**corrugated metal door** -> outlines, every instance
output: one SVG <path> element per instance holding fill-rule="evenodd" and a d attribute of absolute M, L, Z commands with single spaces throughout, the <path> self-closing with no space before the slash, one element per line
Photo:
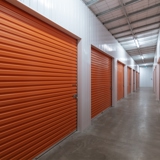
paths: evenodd
<path fill-rule="evenodd" d="M 127 88 L 128 94 L 131 93 L 131 68 L 128 67 L 127 69 L 128 77 L 128 83 Z"/>
<path fill-rule="evenodd" d="M 122 63 L 118 62 L 117 65 L 117 100 L 119 100 L 123 98 L 124 96 L 124 65 Z"/>
<path fill-rule="evenodd" d="M 140 73 L 138 73 L 138 89 L 140 86 Z"/>
<path fill-rule="evenodd" d="M 31 159 L 58 142 L 71 133 L 76 130 L 77 113 L 76 100 L 72 97 L 77 91 L 76 87 L 77 79 L 77 44 L 76 40 L 22 11 L 4 2 L 1 2 L 2 4 L 1 8 L 2 12 L 1 14 L 2 18 L 0 22 L 1 24 L 1 41 L 0 66 L 0 82 L 1 128 L 1 149 L 0 158 L 6 160 L 13 159 L 17 160 L 21 159 L 26 160 Z"/>
<path fill-rule="evenodd" d="M 155 68 L 153 71 L 153 90 L 155 93 Z"/>
<path fill-rule="evenodd" d="M 96 115 L 100 113 L 104 110 L 112 105 L 112 66 L 112 58 L 108 56 L 93 48 L 92 47 L 91 60 L 91 116 L 92 118 L 96 116 Z"/>
<path fill-rule="evenodd" d="M 155 68 L 155 93 L 157 93 L 157 65 Z"/>
<path fill-rule="evenodd" d="M 135 91 L 135 70 L 133 70 L 133 91 Z"/>
<path fill-rule="evenodd" d="M 136 72 L 136 89 L 138 89 L 138 82 L 139 84 L 138 79 L 138 72 Z"/>

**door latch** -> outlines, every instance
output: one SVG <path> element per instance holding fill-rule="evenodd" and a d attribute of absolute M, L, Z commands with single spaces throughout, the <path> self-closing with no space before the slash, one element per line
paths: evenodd
<path fill-rule="evenodd" d="M 78 94 L 74 94 L 73 97 L 73 98 L 78 99 Z"/>

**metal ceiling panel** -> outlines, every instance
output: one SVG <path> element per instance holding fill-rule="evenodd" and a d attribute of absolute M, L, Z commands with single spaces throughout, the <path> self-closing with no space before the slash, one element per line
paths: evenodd
<path fill-rule="evenodd" d="M 135 61 L 141 59 L 141 56 L 139 55 L 135 55 L 131 57 L 135 60 Z"/>
<path fill-rule="evenodd" d="M 137 3 L 132 4 L 134 5 L 126 6 L 126 9 L 128 14 L 141 10 L 145 10 L 147 8 L 152 8 L 154 6 L 158 6 L 160 3 L 160 1 L 159 0 L 153 1 L 154 0 L 150 1 L 150 4 L 148 0 L 143 0 L 141 1 L 140 1 Z"/>
<path fill-rule="evenodd" d="M 151 59 L 145 59 L 145 63 L 151 63 L 152 62 L 153 63 L 154 58 L 149 58 Z M 138 59 L 140 60 L 135 60 L 137 64 L 142 64 L 142 59 Z"/>
<path fill-rule="evenodd" d="M 144 37 L 148 37 L 154 35 L 158 35 L 159 29 L 154 29 L 156 30 L 151 30 L 147 32 L 143 32 L 136 35 L 137 38 Z"/>
<path fill-rule="evenodd" d="M 152 39 L 157 39 L 158 38 L 158 34 L 156 35 L 144 36 L 138 38 L 138 41 L 146 41 Z"/>
<path fill-rule="evenodd" d="M 146 17 L 146 18 L 141 19 L 134 21 L 131 22 L 132 27 L 134 24 L 138 26 L 140 26 L 146 23 L 159 22 L 160 22 L 160 14 L 156 14 L 156 15 Z M 116 27 L 109 28 L 109 31 L 122 27 L 128 26 L 128 25 L 126 22 L 125 24 L 118 26 L 114 26 Z"/>
<path fill-rule="evenodd" d="M 122 25 L 126 23 L 127 23 L 126 19 L 122 19 L 120 20 L 114 21 L 111 23 L 105 24 L 105 26 L 109 26 L 109 25 L 114 27 L 117 26 Z"/>
<path fill-rule="evenodd" d="M 156 44 L 155 46 L 147 47 L 142 48 L 140 49 L 142 54 L 146 54 L 155 53 L 156 48 Z M 129 50 L 127 51 L 129 55 L 130 54 L 132 56 L 140 54 L 136 51 L 138 50 L 136 49 L 132 50 Z"/>
<path fill-rule="evenodd" d="M 128 25 L 126 26 L 117 28 L 117 29 L 109 31 L 112 33 L 112 34 L 116 32 L 123 32 L 121 31 L 129 30 L 129 26 Z M 108 27 L 108 25 L 104 25 L 107 27 Z"/>
<path fill-rule="evenodd" d="M 158 28 L 160 26 L 160 22 L 154 22 L 156 23 L 146 24 L 148 25 L 143 25 L 140 27 L 134 27 L 132 28 L 134 32 L 135 31 L 139 31 L 137 32 L 143 31 L 147 29 L 148 30 L 149 29 Z M 115 32 L 115 30 L 114 31 L 111 31 L 111 32 L 113 35 L 118 34 L 122 33 L 120 34 L 130 31 L 129 26 L 128 29 L 121 30 L 123 29 L 119 28 L 121 29 L 117 29 L 116 31 L 118 31 L 119 32 Z"/>
<path fill-rule="evenodd" d="M 149 59 L 154 58 L 155 54 L 154 53 L 151 53 L 147 54 L 143 54 L 143 55 L 145 59 Z"/>
<path fill-rule="evenodd" d="M 97 17 L 113 12 L 114 11 L 121 9 L 121 5 L 119 4 L 119 1 L 117 1 L 117 2 L 115 1 L 114 2 L 116 2 L 117 5 L 116 6 L 109 9 L 107 7 L 105 11 L 100 12 L 98 14 L 96 14 Z M 124 2 L 124 5 L 127 6 L 135 3 L 140 1 L 140 0 L 131 0 L 126 2 Z M 106 2 L 108 2 L 109 3 L 109 1 L 107 0 Z M 110 5 L 110 4 L 109 5 Z M 111 6 L 110 7 L 111 7 Z"/>
<path fill-rule="evenodd" d="M 94 3 L 90 8 L 97 17 L 111 33 L 119 42 L 124 48 L 133 58 L 137 63 L 141 65 L 143 62 L 140 55 L 143 54 L 144 56 L 144 62 L 150 64 L 148 65 L 152 65 L 153 61 L 153 58 L 156 50 L 156 46 L 160 24 L 160 0 L 98 0 L 100 1 Z M 136 38 L 139 44 L 140 48 L 137 48 L 137 46 L 135 43 L 134 38 Z M 86 3 L 90 3 L 97 0 L 84 0 L 85 2 Z"/>
<path fill-rule="evenodd" d="M 132 36 L 128 36 L 121 38 L 117 39 L 120 43 L 123 42 L 129 41 L 134 39 L 133 38 Z"/>
<path fill-rule="evenodd" d="M 155 28 L 143 31 L 139 32 L 135 32 L 136 37 L 138 37 L 140 35 L 145 34 L 143 35 L 148 34 L 157 34 L 159 31 L 159 27 L 157 28 Z M 131 34 L 127 34 L 129 35 L 119 36 L 115 35 L 115 38 L 118 39 L 123 39 L 128 37 L 132 37 L 132 35 Z"/>
<path fill-rule="evenodd" d="M 160 3 L 158 4 L 144 8 L 140 10 L 137 10 L 128 14 L 128 17 L 130 17 L 134 15 L 142 13 L 141 14 L 144 12 L 154 8 L 159 8 L 160 4 Z M 110 23 L 117 20 L 125 18 L 125 16 L 120 16 L 116 18 L 114 18 L 111 20 L 110 20 L 103 22 L 103 24 Z M 127 11 L 127 13 L 128 13 L 128 12 Z"/>

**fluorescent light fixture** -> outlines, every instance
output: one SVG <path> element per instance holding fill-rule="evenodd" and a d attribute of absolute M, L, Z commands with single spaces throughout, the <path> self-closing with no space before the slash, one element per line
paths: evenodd
<path fill-rule="evenodd" d="M 138 48 L 139 48 L 139 45 L 137 39 L 134 39 Z"/>
<path fill-rule="evenodd" d="M 144 59 L 143 55 L 142 54 L 141 57 L 143 61 Z"/>

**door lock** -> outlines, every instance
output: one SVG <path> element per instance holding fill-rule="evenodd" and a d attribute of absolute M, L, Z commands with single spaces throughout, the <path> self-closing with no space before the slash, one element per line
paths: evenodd
<path fill-rule="evenodd" d="M 73 97 L 73 98 L 78 99 L 78 94 L 74 94 Z"/>

